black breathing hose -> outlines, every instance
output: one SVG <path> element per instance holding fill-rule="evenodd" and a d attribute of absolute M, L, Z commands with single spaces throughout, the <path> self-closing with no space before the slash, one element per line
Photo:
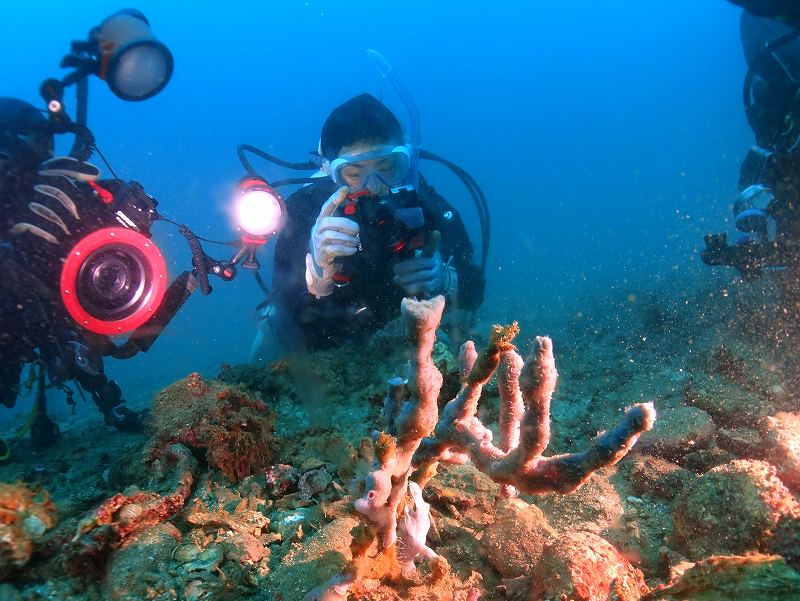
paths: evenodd
<path fill-rule="evenodd" d="M 185 225 L 179 225 L 179 232 L 186 238 L 192 254 L 192 263 L 197 275 L 201 292 L 204 296 L 210 294 L 212 290 L 208 277 L 208 272 L 205 254 L 196 235 Z"/>
<path fill-rule="evenodd" d="M 462 182 L 470 193 L 478 213 L 481 226 L 481 237 L 482 241 L 480 266 L 483 273 L 485 271 L 490 241 L 490 216 L 487 202 L 485 196 L 477 183 L 468 172 L 451 162 L 429 151 L 420 149 L 419 154 L 420 158 L 440 163 L 452 171 Z"/>
<path fill-rule="evenodd" d="M 246 157 L 244 152 L 249 152 L 284 168 L 301 171 L 306 170 L 313 170 L 319 168 L 316 164 L 310 161 L 303 163 L 296 163 L 285 161 L 267 153 L 251 145 L 243 144 L 237 145 L 237 155 L 240 161 L 250 175 L 256 177 L 261 177 Z"/>
<path fill-rule="evenodd" d="M 96 141 L 94 136 L 90 129 L 84 125 L 73 122 L 69 124 L 69 131 L 75 135 L 74 141 L 69 154 L 69 156 L 86 163 L 93 153 Z"/>
<path fill-rule="evenodd" d="M 479 216 L 481 231 L 481 259 L 480 266 L 481 272 L 485 273 L 490 241 L 490 217 L 488 204 L 481 188 L 470 174 L 460 167 L 449 161 L 429 151 L 419 149 L 419 158 L 440 163 L 452 171 L 461 181 L 467 189 L 472 198 Z M 251 145 L 241 144 L 237 146 L 237 155 L 242 165 L 251 176 L 265 179 L 256 171 L 245 155 L 246 151 L 284 168 L 301 171 L 319 170 L 319 163 L 310 160 L 304 163 L 296 163 L 282 160 Z M 269 184 L 274 187 L 312 183 L 318 178 L 288 178 Z"/>

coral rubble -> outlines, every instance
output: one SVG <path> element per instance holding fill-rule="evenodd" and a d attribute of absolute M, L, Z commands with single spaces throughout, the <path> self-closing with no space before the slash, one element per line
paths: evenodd
<path fill-rule="evenodd" d="M 55 525 L 55 508 L 46 491 L 30 489 L 21 482 L 12 484 L 0 483 L 0 581 L 13 570 L 23 567 L 30 559 L 35 544 L 41 541 L 45 532 Z"/>

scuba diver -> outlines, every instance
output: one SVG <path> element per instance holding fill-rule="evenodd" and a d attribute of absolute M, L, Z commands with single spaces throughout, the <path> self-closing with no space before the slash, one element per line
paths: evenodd
<path fill-rule="evenodd" d="M 141 430 L 143 415 L 127 408 L 119 385 L 105 375 L 103 357 L 123 359 L 146 352 L 195 289 L 210 294 L 209 274 L 228 282 L 236 276 L 236 264 L 257 268 L 256 250 L 278 232 L 283 205 L 257 185 L 238 189 L 233 203 L 241 214 L 238 225 L 245 233 L 240 241 L 219 243 L 238 248 L 230 260 L 217 261 L 204 253 L 199 238 L 187 227 L 169 220 L 157 211 L 158 202 L 135 181 L 120 181 L 101 153 L 87 124 L 88 75 L 103 78 L 113 93 L 124 100 L 144 100 L 165 88 L 173 71 L 172 53 L 151 33 L 148 21 L 141 12 L 130 9 L 116 12 L 90 31 L 88 40 L 73 41 L 71 51 L 62 61 L 62 67 L 74 69 L 61 80 L 47 79 L 40 88 L 48 116 L 25 101 L 0 97 L 0 201 L 2 208 L 0 236 L 0 402 L 8 408 L 35 389 L 33 410 L 14 440 L 29 432 L 35 450 L 55 442 L 60 428 L 48 417 L 45 391 L 49 388 L 64 391 L 70 404 L 75 406 L 73 383 L 82 397 L 87 392 L 104 416 L 105 423 L 125 432 Z M 157 219 L 176 225 L 189 244 L 193 266 L 169 283 L 163 256 L 151 238 L 151 226 Z M 54 136 L 64 134 L 75 136 L 69 156 L 53 156 Z M 69 118 L 62 99 L 66 87 L 77 85 L 76 120 Z M 100 170 L 87 161 L 96 151 L 114 177 L 101 180 Z M 11 447 L 0 439 L 0 461 L 7 458 Z M 22 378 L 25 364 L 30 364 L 29 376 Z M 129 335 L 123 343 L 115 337 Z"/>
<path fill-rule="evenodd" d="M 453 164 L 420 148 L 418 118 L 414 103 L 392 69 L 378 53 L 369 51 L 406 105 L 410 118 L 408 138 L 395 115 L 372 95 L 363 93 L 335 108 L 324 122 L 317 153 L 311 153 L 312 162 L 293 166 L 297 168 L 319 168 L 313 177 L 287 181 L 306 184 L 286 199 L 287 219 L 276 243 L 272 292 L 264 322 L 251 350 L 251 361 L 277 360 L 280 350 L 272 343 L 276 337 L 282 349 L 293 353 L 337 347 L 348 341 L 364 339 L 398 315 L 402 297 L 428 298 L 445 294 L 452 328 L 468 328 L 483 299 L 485 282 L 484 269 L 488 250 L 489 220 L 485 198 L 471 176 Z M 426 182 L 417 167 L 419 159 L 431 159 L 447 166 L 460 178 L 474 199 L 482 225 L 482 252 L 480 262 L 473 259 L 473 248 L 458 212 Z M 279 164 L 289 165 L 251 147 L 243 148 Z"/>
<path fill-rule="evenodd" d="M 473 261 L 473 249 L 458 213 L 420 176 L 414 191 L 402 188 L 409 181 L 410 157 L 398 119 L 372 95 L 362 93 L 333 110 L 323 126 L 320 147 L 324 170 L 330 175 L 292 194 L 287 201 L 287 222 L 276 243 L 273 289 L 279 340 L 288 350 L 328 348 L 377 330 L 398 313 L 403 296 L 430 297 L 444 293 L 452 305 L 463 311 L 475 312 L 483 299 L 484 279 L 479 267 Z M 392 214 L 382 210 L 393 203 Z M 384 206 L 375 199 L 387 196 Z"/>
<path fill-rule="evenodd" d="M 738 185 L 739 193 L 733 204 L 734 224 L 741 237 L 733 244 L 729 244 L 726 233 L 706 234 L 702 260 L 710 266 L 733 266 L 747 282 L 769 275 L 770 281 L 764 292 L 774 288 L 777 296 L 772 303 L 761 302 L 750 316 L 761 319 L 748 319 L 748 327 L 756 327 L 760 337 L 774 342 L 777 360 L 784 365 L 787 386 L 800 390 L 800 372 L 796 358 L 800 352 L 800 215 L 800 57 L 800 17 L 795 2 L 735 2 L 747 6 L 741 16 L 741 38 L 748 69 L 744 80 L 743 97 L 746 118 L 758 144 L 750 149 L 741 166 Z"/>
<path fill-rule="evenodd" d="M 47 373 L 53 386 L 66 390 L 65 381 L 76 380 L 89 393 L 109 424 L 121 430 L 134 431 L 141 429 L 140 415 L 126 408 L 119 385 L 105 377 L 101 358 L 72 322 L 60 301 L 58 286 L 63 255 L 103 217 L 95 210 L 101 208 L 93 197 L 97 195 L 99 171 L 92 164 L 70 157 L 52 158 L 53 135 L 46 119 L 31 104 L 11 98 L 0 98 L 0 199 L 4 220 L 0 234 L 0 261 L 5 276 L 0 282 L 0 402 L 7 407 L 15 406 L 23 364 L 39 364 L 39 375 L 32 373 L 28 389 Z M 44 389 L 39 385 L 35 419 L 29 426 L 34 447 L 43 447 L 58 436 L 58 428 L 46 414 Z"/>
<path fill-rule="evenodd" d="M 741 38 L 748 69 L 744 83 L 744 109 L 749 124 L 755 135 L 757 145 L 751 148 L 741 166 L 738 186 L 739 194 L 733 203 L 734 225 L 743 236 L 733 244 L 729 244 L 726 233 L 706 235 L 702 258 L 705 264 L 731 266 L 737 269 L 745 280 L 755 280 L 765 272 L 786 272 L 790 276 L 800 273 L 800 136 L 800 31 L 767 17 L 757 16 L 746 10 L 741 15 Z"/>

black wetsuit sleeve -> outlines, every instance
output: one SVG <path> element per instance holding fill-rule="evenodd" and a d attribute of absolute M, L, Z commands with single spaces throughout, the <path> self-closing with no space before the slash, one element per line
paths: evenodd
<path fill-rule="evenodd" d="M 751 13 L 759 16 L 772 18 L 779 22 L 784 23 L 795 28 L 800 28 L 800 4 L 793 0 L 728 0 L 732 3 L 742 7 Z"/>
<path fill-rule="evenodd" d="M 441 233 L 440 253 L 446 262 L 452 256 L 452 264 L 455 268 L 458 275 L 458 307 L 467 310 L 475 310 L 481 305 L 484 296 L 485 282 L 484 274 L 474 259 L 474 251 L 464 224 L 459 214 L 451 204 L 422 179 L 420 183 L 420 196 L 424 199 L 427 210 L 432 217 L 433 227 Z"/>

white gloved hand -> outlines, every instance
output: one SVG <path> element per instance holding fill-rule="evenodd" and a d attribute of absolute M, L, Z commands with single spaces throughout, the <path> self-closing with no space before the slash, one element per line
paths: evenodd
<path fill-rule="evenodd" d="M 358 252 L 360 243 L 359 234 L 359 225 L 354 221 L 348 218 L 332 216 L 340 204 L 346 200 L 349 191 L 347 187 L 342 187 L 328 199 L 322 207 L 316 222 L 312 229 L 310 239 L 310 251 L 306 257 L 306 280 L 308 291 L 319 298 L 329 295 L 333 290 L 333 277 L 338 268 L 335 262 L 335 258 L 351 256 Z"/>
<path fill-rule="evenodd" d="M 394 274 L 393 280 L 395 284 L 401 287 L 409 297 L 429 297 L 439 294 L 448 292 L 451 283 L 456 276 L 455 270 L 443 262 L 440 254 L 437 250 L 432 256 L 416 256 L 397 263 L 393 268 Z"/>

